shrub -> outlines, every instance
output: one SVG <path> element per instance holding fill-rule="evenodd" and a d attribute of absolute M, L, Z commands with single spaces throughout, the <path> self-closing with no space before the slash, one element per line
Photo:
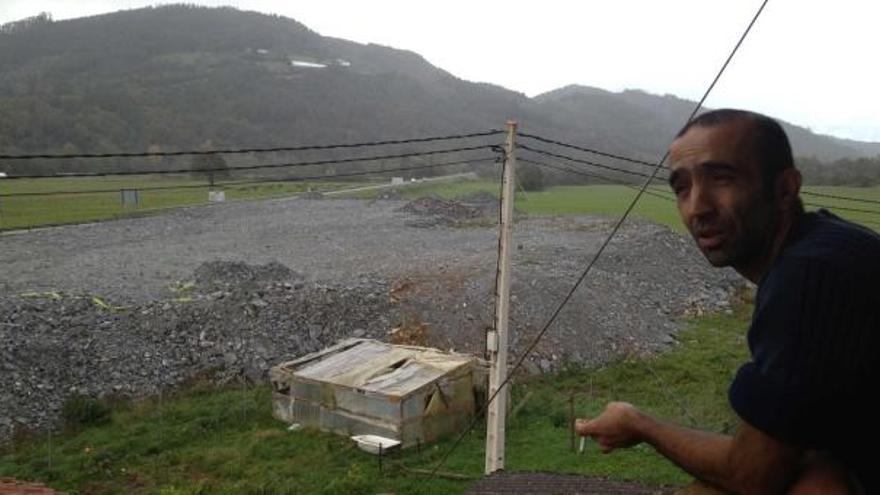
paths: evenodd
<path fill-rule="evenodd" d="M 96 398 L 78 393 L 75 393 L 69 396 L 62 409 L 62 417 L 67 425 L 75 427 L 83 427 L 99 425 L 108 423 L 111 418 L 111 410 L 109 406 Z"/>
<path fill-rule="evenodd" d="M 539 191 L 545 188 L 544 176 L 541 169 L 534 165 L 528 164 L 522 165 L 518 164 L 517 169 L 517 176 L 522 188 L 527 191 Z"/>

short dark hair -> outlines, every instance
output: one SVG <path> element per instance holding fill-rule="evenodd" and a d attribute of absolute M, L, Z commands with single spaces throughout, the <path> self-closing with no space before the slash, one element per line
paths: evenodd
<path fill-rule="evenodd" d="M 794 167 L 794 160 L 789 140 L 785 132 L 779 123 L 770 117 L 751 111 L 735 109 L 719 109 L 703 113 L 687 123 L 679 132 L 675 138 L 680 138 L 693 127 L 710 127 L 740 120 L 746 120 L 750 122 L 754 131 L 754 147 L 753 152 L 757 155 L 764 172 L 764 185 L 772 190 L 772 185 L 777 177 L 783 170 Z"/>

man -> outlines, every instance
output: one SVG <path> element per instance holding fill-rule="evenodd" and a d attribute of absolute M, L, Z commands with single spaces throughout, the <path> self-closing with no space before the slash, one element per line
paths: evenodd
<path fill-rule="evenodd" d="M 880 437 L 880 412 L 875 395 L 880 386 L 880 235 L 823 211 L 805 214 L 799 195 L 801 176 L 794 166 L 789 142 L 779 124 L 766 116 L 739 110 L 718 110 L 703 114 L 683 128 L 669 150 L 670 181 L 682 219 L 702 253 L 714 267 L 730 266 L 759 287 L 748 337 L 752 360 L 740 368 L 728 392 L 732 407 L 742 421 L 736 435 L 728 436 L 689 429 L 661 421 L 624 402 L 611 403 L 598 418 L 577 421 L 579 434 L 595 438 L 604 452 L 646 442 L 703 483 L 720 491 L 739 493 L 880 493 L 880 485 L 873 462 Z"/>

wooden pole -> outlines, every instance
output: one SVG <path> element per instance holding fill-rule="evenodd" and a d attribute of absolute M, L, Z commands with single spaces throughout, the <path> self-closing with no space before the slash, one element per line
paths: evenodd
<path fill-rule="evenodd" d="M 488 397 L 495 397 L 489 405 L 487 413 L 487 425 L 485 473 L 489 474 L 505 468 L 505 431 L 506 413 L 509 386 L 499 387 L 507 377 L 507 356 L 511 253 L 510 249 L 512 229 L 515 179 L 515 141 L 517 122 L 508 121 L 502 182 L 498 264 L 497 268 L 495 302 L 496 311 L 494 328 L 487 336 L 487 346 L 489 353 L 490 368 Z"/>

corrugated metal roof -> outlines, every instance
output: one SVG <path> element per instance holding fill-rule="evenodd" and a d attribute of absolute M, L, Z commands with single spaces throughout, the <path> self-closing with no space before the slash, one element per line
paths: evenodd
<path fill-rule="evenodd" d="M 371 340 L 348 341 L 338 347 L 338 352 L 331 352 L 317 358 L 308 360 L 299 368 L 294 371 L 295 376 L 312 380 L 386 394 L 402 396 L 425 385 L 462 366 L 470 364 L 475 358 L 468 356 L 441 352 L 434 349 L 408 346 L 398 346 Z"/>

